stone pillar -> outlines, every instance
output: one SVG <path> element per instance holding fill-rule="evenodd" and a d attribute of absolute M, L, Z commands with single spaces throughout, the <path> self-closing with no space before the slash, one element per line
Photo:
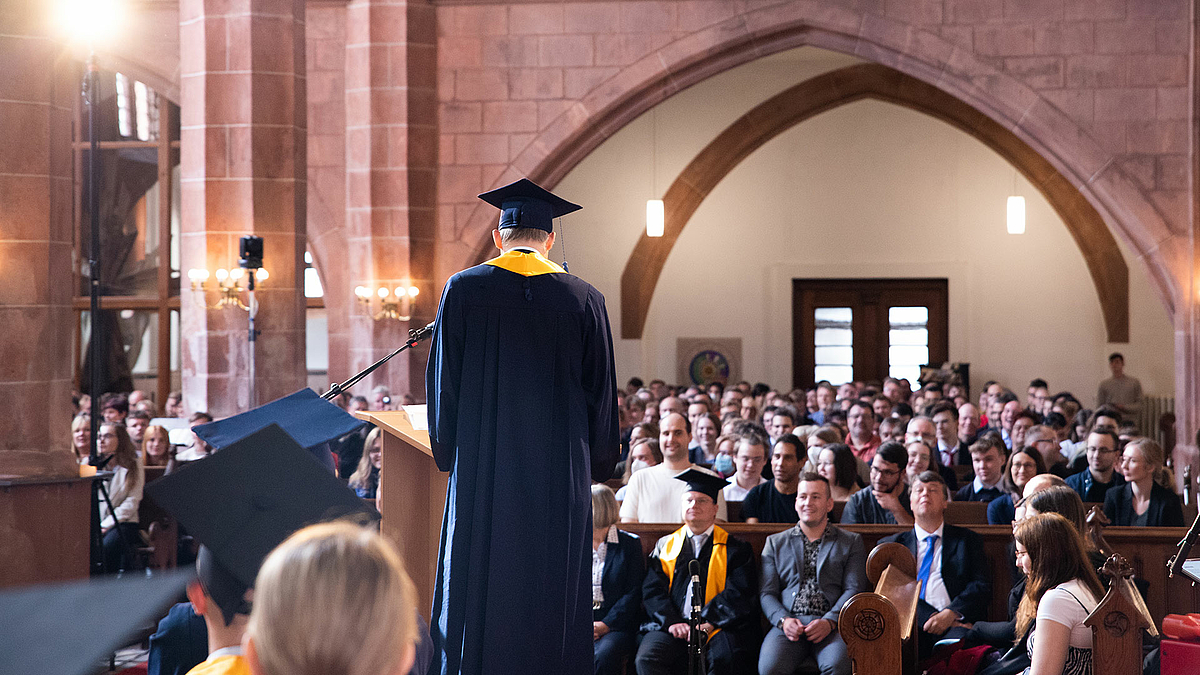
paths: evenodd
<path fill-rule="evenodd" d="M 81 64 L 64 55 L 64 48 L 48 34 L 42 0 L 8 0 L 0 10 L 0 62 L 5 66 L 0 81 L 0 324 L 5 328 L 0 334 L 0 397 L 8 403 L 0 416 L 0 477 L 11 475 L 26 477 L 77 475 L 70 444 L 73 343 L 72 295 L 72 249 L 73 243 L 72 108 L 80 91 Z M 0 511 L 0 541 L 6 537 L 6 519 Z"/>
<path fill-rule="evenodd" d="M 182 371 L 185 408 L 224 416 L 254 407 L 249 398 L 250 377 L 254 378 L 258 405 L 306 386 L 305 301 L 303 290 L 303 259 L 306 243 L 306 159 L 305 4 L 303 0 L 257 0 L 248 3 L 223 0 L 180 0 L 182 270 L 205 267 L 212 270 L 237 266 L 239 238 L 250 233 L 264 238 L 264 265 L 271 277 L 259 289 L 258 336 L 255 373 L 248 365 L 247 312 L 237 309 L 202 310 L 186 296 L 181 304 Z M 216 302 L 216 293 L 208 292 L 208 302 Z"/>
<path fill-rule="evenodd" d="M 433 319 L 438 299 L 433 277 L 437 159 L 436 24 L 434 8 L 429 0 L 351 0 L 346 11 L 346 93 L 347 239 L 352 287 L 386 285 L 393 288 L 408 279 L 421 290 L 411 321 L 375 320 L 359 312 L 354 315 L 349 365 L 355 372 L 404 343 L 408 329 L 423 326 Z M 373 385 L 386 383 L 395 395 L 411 393 L 422 401 L 427 347 L 423 345 L 392 361 L 353 392 L 366 396 Z"/>

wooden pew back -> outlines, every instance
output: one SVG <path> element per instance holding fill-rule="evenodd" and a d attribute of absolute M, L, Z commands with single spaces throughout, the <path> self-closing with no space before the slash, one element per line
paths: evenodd
<path fill-rule="evenodd" d="M 889 675 L 902 672 L 907 673 L 914 671 L 916 663 L 916 643 L 914 639 L 920 588 L 914 555 L 904 546 L 896 543 L 886 543 L 875 546 L 867 560 L 867 575 L 874 585 L 874 592 L 858 593 L 844 605 L 840 615 L 838 627 L 853 665 L 853 671 L 860 675 Z"/>

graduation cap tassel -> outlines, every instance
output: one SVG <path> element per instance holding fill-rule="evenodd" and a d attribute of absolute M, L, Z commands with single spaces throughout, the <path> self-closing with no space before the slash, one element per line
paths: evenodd
<path fill-rule="evenodd" d="M 562 218 L 557 219 L 563 257 L 562 258 L 562 266 L 565 272 L 569 273 L 569 267 L 566 258 L 565 239 L 565 235 L 562 224 Z"/>

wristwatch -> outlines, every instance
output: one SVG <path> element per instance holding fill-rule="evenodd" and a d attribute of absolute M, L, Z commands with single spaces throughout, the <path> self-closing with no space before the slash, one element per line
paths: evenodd
<path fill-rule="evenodd" d="M 784 630 L 784 622 L 786 618 L 789 618 L 785 616 L 780 618 L 776 625 L 781 631 Z"/>

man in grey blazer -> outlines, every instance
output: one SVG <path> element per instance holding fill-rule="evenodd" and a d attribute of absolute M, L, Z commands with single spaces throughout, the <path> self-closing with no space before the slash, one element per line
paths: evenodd
<path fill-rule="evenodd" d="M 823 675 L 851 675 L 851 663 L 836 627 L 841 608 L 853 595 L 869 589 L 865 569 L 866 553 L 862 535 L 841 530 L 827 521 L 834 504 L 828 481 L 818 474 L 807 472 L 801 476 L 796 501 L 799 522 L 795 527 L 768 537 L 762 553 L 762 580 L 760 600 L 763 611 L 773 626 L 763 642 L 758 665 L 760 675 L 792 675 L 809 654 L 813 654 Z"/>

